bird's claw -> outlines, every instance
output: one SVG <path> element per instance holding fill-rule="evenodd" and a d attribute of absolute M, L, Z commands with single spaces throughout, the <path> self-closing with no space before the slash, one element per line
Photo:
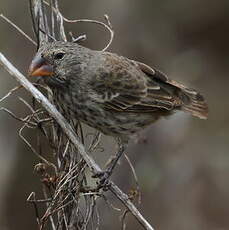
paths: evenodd
<path fill-rule="evenodd" d="M 92 177 L 95 178 L 99 178 L 99 181 L 97 183 L 97 187 L 98 189 L 102 188 L 105 191 L 107 191 L 109 186 L 110 186 L 110 183 L 109 178 L 111 174 L 112 173 L 108 170 L 105 170 L 94 174 Z"/>

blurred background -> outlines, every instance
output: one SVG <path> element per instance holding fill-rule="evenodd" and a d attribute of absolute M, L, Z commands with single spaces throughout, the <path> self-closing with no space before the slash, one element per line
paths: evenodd
<path fill-rule="evenodd" d="M 128 149 L 127 153 L 136 169 L 142 192 L 142 202 L 139 208 L 143 214 L 157 230 L 229 230 L 229 224 L 229 122 L 229 108 L 228 104 L 229 92 L 229 0 L 216 1 L 202 0 L 99 0 L 69 0 L 60 2 L 60 6 L 65 16 L 71 18 L 86 18 L 103 20 L 103 14 L 108 14 L 115 30 L 115 37 L 110 51 L 120 54 L 158 68 L 169 75 L 173 79 L 202 92 L 209 104 L 210 112 L 208 120 L 200 120 L 182 112 L 176 114 L 167 120 L 163 119 L 142 132 L 137 141 L 133 140 Z M 39 161 L 17 135 L 17 131 L 22 125 L 0 110 L 0 229 L 5 230 L 37 229 L 33 206 L 26 202 L 27 196 L 33 191 L 39 192 L 40 188 L 39 177 L 33 174 L 33 167 Z M 16 65 L 22 72 L 26 74 L 28 66 L 35 51 L 35 47 L 0 18 L 0 51 Z M 0 12 L 7 16 L 27 33 L 33 37 L 27 1 L 0 0 Z M 66 27 L 76 35 L 86 33 L 88 39 L 82 44 L 94 49 L 102 49 L 108 40 L 108 34 L 95 25 L 80 24 Z M 134 181 L 128 165 L 123 159 L 113 178 L 127 193 L 133 187 Z M 120 229 L 121 225 L 118 220 L 120 214 L 105 208 L 101 205 L 100 211 L 103 221 L 100 229 Z M 0 98 L 18 83 L 0 66 Z M 12 97 L 0 105 L 10 109 L 21 116 L 29 112 L 16 97 Z M 128 215 L 127 222 L 127 229 L 142 229 L 132 217 Z M 97 161 L 101 161 L 100 157 L 108 157 L 110 153 L 105 149 L 104 153 L 95 157 Z M 26 93 L 22 90 L 17 94 L 31 101 Z M 24 131 L 27 137 L 33 137 L 34 132 Z"/>

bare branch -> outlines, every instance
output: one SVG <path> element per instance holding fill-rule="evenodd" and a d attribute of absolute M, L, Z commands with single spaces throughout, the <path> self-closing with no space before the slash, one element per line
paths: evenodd
<path fill-rule="evenodd" d="M 9 19 L 2 14 L 0 14 L 0 17 L 4 19 L 2 20 L 4 20 L 12 26 L 20 33 L 25 37 L 31 42 L 35 45 L 37 45 L 37 43 L 30 37 L 21 29 Z"/>
<path fill-rule="evenodd" d="M 16 91 L 21 88 L 23 87 L 21 86 L 17 86 L 12 89 L 4 96 L 0 99 L 0 103 L 3 101 L 11 95 Z"/>

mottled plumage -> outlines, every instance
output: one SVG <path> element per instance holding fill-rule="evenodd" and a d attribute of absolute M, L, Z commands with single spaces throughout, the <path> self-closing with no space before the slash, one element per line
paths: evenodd
<path fill-rule="evenodd" d="M 207 118 L 207 106 L 202 96 L 197 92 L 169 79 L 162 73 L 142 63 L 125 58 L 112 53 L 91 50 L 74 43 L 52 42 L 43 44 L 38 51 L 30 67 L 30 75 L 35 76 L 43 76 L 44 83 L 48 85 L 53 91 L 55 103 L 60 111 L 67 117 L 76 118 L 108 135 L 115 136 L 127 140 L 131 134 L 135 133 L 146 126 L 154 122 L 160 117 L 169 115 L 176 110 L 188 111 L 193 115 L 202 118 Z"/>

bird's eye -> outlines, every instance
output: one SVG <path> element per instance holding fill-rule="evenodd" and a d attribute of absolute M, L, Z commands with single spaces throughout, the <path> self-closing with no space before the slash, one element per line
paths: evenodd
<path fill-rule="evenodd" d="M 58 60 L 62 59 L 65 54 L 66 53 L 61 52 L 60 53 L 56 53 L 54 56 L 54 59 L 57 60 L 58 58 Z"/>

